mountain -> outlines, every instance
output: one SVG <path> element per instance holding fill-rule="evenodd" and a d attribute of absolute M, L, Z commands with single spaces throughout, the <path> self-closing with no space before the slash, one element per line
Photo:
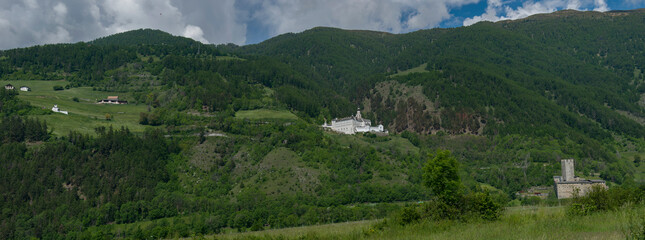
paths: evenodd
<path fill-rule="evenodd" d="M 143 29 L 117 34 L 85 43 L 47 45 L 0 51 L 0 80 L 14 84 L 39 86 L 32 92 L 12 92 L 1 89 L 0 182 L 7 183 L 0 186 L 0 238 L 115 238 L 133 236 L 177 237 L 218 232 L 227 227 L 243 231 L 384 217 L 401 207 L 393 202 L 416 202 L 433 196 L 422 184 L 424 162 L 440 149 L 449 149 L 459 162 L 466 191 L 492 190 L 502 204 L 519 197 L 514 193 L 536 186 L 551 186 L 552 176 L 560 174 L 560 158 L 575 158 L 578 176 L 604 179 L 615 185 L 643 181 L 643 167 L 633 161 L 645 155 L 645 115 L 643 107 L 645 56 L 644 10 L 599 13 L 568 11 L 537 15 L 515 21 L 483 22 L 467 27 L 423 30 L 404 34 L 397 34 L 321 27 L 280 36 L 249 46 L 208 45 L 155 30 Z M 371 122 L 384 124 L 391 135 L 364 134 L 349 136 L 327 132 L 318 127 L 327 120 L 354 115 L 358 107 Z M 127 98 L 129 105 L 99 106 L 92 99 L 107 95 Z M 67 118 L 45 110 L 53 101 L 65 103 L 73 111 Z"/>
<path fill-rule="evenodd" d="M 641 44 L 643 21 L 642 10 L 605 13 L 566 11 L 519 20 L 494 23 L 482 22 L 469 27 L 425 30 L 400 35 L 363 31 L 350 31 L 326 28 L 317 28 L 297 34 L 285 34 L 256 45 L 244 46 L 236 53 L 243 54 L 257 54 L 275 57 L 306 71 L 311 69 L 331 83 L 331 88 L 363 107 L 374 101 L 375 107 L 366 107 L 391 128 L 421 132 L 433 132 L 444 130 L 452 133 L 475 132 L 509 132 L 522 133 L 540 131 L 553 126 L 552 133 L 564 129 L 572 129 L 601 138 L 610 136 L 595 126 L 598 122 L 604 129 L 641 138 L 645 132 L 642 126 L 631 119 L 642 119 L 644 113 L 638 103 L 643 92 L 641 69 L 644 64 Z M 426 98 L 414 100 L 425 102 L 426 109 L 398 109 L 399 102 L 409 99 L 395 96 L 382 96 L 375 84 L 389 80 L 402 82 L 407 86 L 422 86 Z M 403 76 L 391 76 L 395 72 L 414 68 L 422 64 L 425 72 Z M 474 132 L 482 123 L 505 123 L 501 130 L 492 124 Z M 391 98 L 399 99 L 388 104 L 384 102 Z M 418 122 L 413 126 L 408 126 L 405 122 Z M 407 114 L 407 119 L 394 119 Z"/>
<path fill-rule="evenodd" d="M 175 36 L 160 30 L 150 29 L 138 29 L 115 34 L 108 36 L 99 38 L 89 42 L 90 44 L 103 45 L 133 46 L 140 45 L 202 45 L 202 44 L 192 39 L 178 36 Z"/>

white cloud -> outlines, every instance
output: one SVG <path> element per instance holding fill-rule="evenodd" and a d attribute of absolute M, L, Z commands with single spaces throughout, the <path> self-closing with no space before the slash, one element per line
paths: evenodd
<path fill-rule="evenodd" d="M 129 0 L 112 0 L 102 2 L 101 6 L 105 13 L 104 17 L 108 20 L 104 26 L 107 33 L 115 33 L 142 28 L 155 28 L 162 29 L 171 33 L 178 34 L 182 33 L 186 25 L 183 21 L 181 12 L 171 4 L 169 0 L 158 1 L 150 0 L 141 1 Z"/>
<path fill-rule="evenodd" d="M 203 31 L 203 37 L 212 43 L 225 43 L 246 44 L 247 24 L 239 15 L 244 13 L 246 6 L 237 4 L 240 0 L 197 1 L 173 0 L 173 5 L 176 6 L 183 15 L 184 21 L 188 24 L 200 27 Z"/>
<path fill-rule="evenodd" d="M 425 28 L 436 27 L 443 21 L 451 17 L 449 12 L 450 8 L 478 2 L 479 0 L 384 0 L 377 1 L 369 0 L 332 0 L 322 1 L 300 0 L 270 0 L 260 2 L 257 10 L 251 12 L 249 17 L 266 25 L 272 34 L 279 34 L 289 32 L 299 32 L 317 26 L 326 26 L 353 29 L 363 29 L 383 31 L 398 33 Z"/>
<path fill-rule="evenodd" d="M 191 25 L 187 25 L 185 28 L 183 35 L 185 37 L 191 38 L 201 42 L 204 43 L 208 44 L 210 42 L 204 38 L 204 34 L 201 28 L 197 26 Z"/>
<path fill-rule="evenodd" d="M 468 26 L 481 21 L 490 21 L 511 20 L 523 18 L 536 14 L 545 13 L 549 13 L 564 9 L 587 10 L 583 7 L 594 7 L 593 11 L 606 11 L 610 10 L 605 0 L 584 0 L 558 0 L 530 1 L 526 1 L 520 6 L 514 9 L 511 7 L 507 6 L 499 0 L 488 0 L 488 5 L 484 14 L 470 18 L 466 18 L 463 23 L 464 26 Z"/>
<path fill-rule="evenodd" d="M 55 13 L 55 21 L 60 24 L 64 23 L 64 19 L 67 15 L 67 9 L 66 4 L 58 2 L 53 8 L 53 9 Z"/>
<path fill-rule="evenodd" d="M 298 32 L 317 26 L 326 26 L 353 29 L 365 29 L 400 33 L 418 29 L 436 27 L 443 21 L 451 17 L 450 9 L 477 2 L 482 0 L 216 0 L 76 0 L 0 0 L 0 37 L 0 49 L 29 46 L 37 44 L 76 41 L 87 41 L 100 37 L 125 31 L 142 28 L 160 29 L 175 35 L 190 37 L 201 42 L 246 44 L 248 35 L 263 38 L 289 32 Z"/>
<path fill-rule="evenodd" d="M 100 37 L 125 31 L 143 28 L 160 29 L 175 35 L 187 36 L 202 42 L 208 43 L 204 28 L 199 25 L 211 20 L 221 22 L 220 14 L 205 18 L 188 20 L 176 5 L 179 0 L 44 0 L 40 1 L 30 0 L 0 0 L 0 33 L 0 49 L 23 47 L 39 44 L 56 43 L 78 41 L 88 41 Z M 239 44 L 244 43 L 244 31 L 240 40 L 239 34 L 232 38 L 222 38 L 223 40 L 234 41 Z M 214 12 L 213 9 L 198 9 L 207 14 Z M 228 36 L 233 35 L 225 32 L 221 34 Z M 234 13 L 225 17 L 235 17 Z"/>
<path fill-rule="evenodd" d="M 30 46 L 36 44 L 92 40 L 96 38 L 125 31 L 143 28 L 159 29 L 175 35 L 186 36 L 205 43 L 225 43 L 246 44 L 247 36 L 256 41 L 287 32 L 298 32 L 317 26 L 325 26 L 349 29 L 363 29 L 401 33 L 420 29 L 436 27 L 442 22 L 452 18 L 451 11 L 465 5 L 476 3 L 484 0 L 216 0 L 15 0 L 0 0 L 0 49 Z M 600 11 L 609 10 L 606 0 L 528 0 L 518 7 L 509 7 L 507 2 L 512 0 L 488 0 L 488 6 L 483 14 L 463 20 L 464 25 L 469 25 L 479 21 L 494 21 L 524 17 L 537 13 L 545 13 L 567 8 L 574 9 L 588 8 Z"/>
<path fill-rule="evenodd" d="M 608 11 L 610 10 L 605 0 L 595 0 L 595 8 L 592 10 L 597 11 L 603 12 Z"/>

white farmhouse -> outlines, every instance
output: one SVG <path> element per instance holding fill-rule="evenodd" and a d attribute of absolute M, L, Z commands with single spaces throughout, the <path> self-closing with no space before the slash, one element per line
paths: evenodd
<path fill-rule="evenodd" d="M 336 119 L 332 120 L 331 124 L 327 124 L 327 122 L 321 126 L 325 129 L 329 129 L 338 132 L 346 134 L 353 134 L 363 132 L 381 132 L 388 133 L 381 124 L 375 127 L 371 127 L 371 121 L 368 119 L 363 119 L 359 109 L 355 116 L 340 119 Z"/>
<path fill-rule="evenodd" d="M 68 115 L 68 111 L 63 111 L 58 108 L 57 105 L 54 105 L 54 107 L 52 109 L 53 112 L 64 113 L 62 114 Z"/>
<path fill-rule="evenodd" d="M 32 89 L 27 86 L 21 86 L 20 89 L 20 91 L 22 91 L 26 92 L 31 91 L 31 90 Z"/>

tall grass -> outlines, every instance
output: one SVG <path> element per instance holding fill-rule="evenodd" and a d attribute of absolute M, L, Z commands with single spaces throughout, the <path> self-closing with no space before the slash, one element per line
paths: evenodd
<path fill-rule="evenodd" d="M 456 221 L 424 221 L 404 226 L 382 222 L 387 220 L 347 223 L 283 229 L 246 233 L 235 233 L 210 236 L 206 239 L 625 239 L 631 229 L 637 228 L 639 223 L 634 220 L 639 218 L 633 216 L 645 216 L 645 207 L 641 205 L 628 205 L 613 211 L 599 212 L 584 216 L 568 216 L 564 207 L 520 207 L 508 208 L 499 220 L 491 222 L 487 221 L 462 222 Z"/>

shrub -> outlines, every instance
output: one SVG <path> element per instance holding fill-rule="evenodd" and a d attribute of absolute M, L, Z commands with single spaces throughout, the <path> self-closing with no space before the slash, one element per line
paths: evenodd
<path fill-rule="evenodd" d="M 447 203 L 439 199 L 433 199 L 423 204 L 423 218 L 427 218 L 435 220 L 446 219 L 458 219 L 463 216 L 462 211 L 464 209 L 459 206 L 464 206 L 461 201 L 458 203 L 447 204 Z"/>
<path fill-rule="evenodd" d="M 641 158 L 640 155 L 636 155 L 634 158 L 634 163 L 636 167 L 639 167 L 641 162 Z"/>
<path fill-rule="evenodd" d="M 402 209 L 397 218 L 397 222 L 401 225 L 405 225 L 414 222 L 418 221 L 421 217 L 417 210 L 415 206 L 409 206 L 411 207 L 406 207 Z"/>
<path fill-rule="evenodd" d="M 417 134 L 410 132 L 406 130 L 401 135 L 401 137 L 408 139 L 413 145 L 419 147 L 420 145 L 420 140 Z"/>
<path fill-rule="evenodd" d="M 77 97 L 73 97 L 72 101 L 73 100 L 75 102 L 79 102 L 79 98 Z"/>
<path fill-rule="evenodd" d="M 573 202 L 567 209 L 567 215 L 574 216 L 583 216 L 595 211 L 597 211 L 596 210 L 595 206 L 586 204 L 585 203 L 581 203 Z"/>
<path fill-rule="evenodd" d="M 64 87 L 59 85 L 55 85 L 54 87 L 53 85 L 53 90 L 55 91 L 59 91 L 64 90 Z"/>
<path fill-rule="evenodd" d="M 578 197 L 574 197 L 571 204 L 567 207 L 567 213 L 570 215 L 586 215 L 593 212 L 612 210 L 629 203 L 640 203 L 644 200 L 645 192 L 645 188 L 641 187 L 615 187 L 608 190 L 600 186 L 594 186 L 591 191 L 586 194 L 586 196 Z"/>
<path fill-rule="evenodd" d="M 469 210 L 477 215 L 481 218 L 485 220 L 496 220 L 500 217 L 502 209 L 502 205 L 494 201 L 488 191 L 484 192 L 480 192 L 474 193 L 467 195 L 467 201 L 470 208 Z"/>

